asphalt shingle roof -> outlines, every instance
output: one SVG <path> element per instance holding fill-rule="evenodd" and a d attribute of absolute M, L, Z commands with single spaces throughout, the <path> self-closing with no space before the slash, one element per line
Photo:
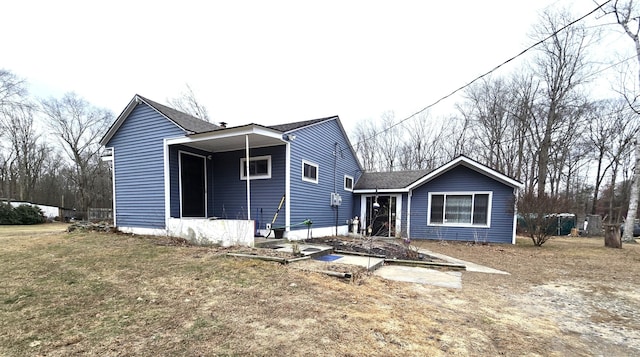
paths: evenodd
<path fill-rule="evenodd" d="M 198 118 L 161 104 L 138 95 L 141 99 L 167 117 L 186 130 L 195 133 L 201 133 L 221 129 L 221 127 Z"/>
<path fill-rule="evenodd" d="M 377 172 L 364 172 L 355 185 L 354 189 L 400 189 L 408 186 L 428 174 L 431 170 L 413 170 L 409 171 Z"/>
<path fill-rule="evenodd" d="M 335 118 L 338 116 L 334 116 L 330 117 L 316 119 L 297 122 L 281 124 L 277 125 L 268 126 L 268 128 L 280 131 L 285 132 L 293 130 L 324 121 Z"/>

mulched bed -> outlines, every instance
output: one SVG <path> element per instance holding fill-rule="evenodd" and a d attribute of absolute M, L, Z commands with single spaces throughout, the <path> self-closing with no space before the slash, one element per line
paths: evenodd
<path fill-rule="evenodd" d="M 444 262 L 443 260 L 424 254 L 418 252 L 418 248 L 399 240 L 381 239 L 376 237 L 370 238 L 326 237 L 305 240 L 306 243 L 332 246 L 335 250 L 383 256 L 387 259 L 412 260 L 428 262 Z"/>

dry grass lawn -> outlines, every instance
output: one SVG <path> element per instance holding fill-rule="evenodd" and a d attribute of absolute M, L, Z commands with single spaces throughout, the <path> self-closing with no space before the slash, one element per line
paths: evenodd
<path fill-rule="evenodd" d="M 620 250 L 604 248 L 602 239 L 556 238 L 537 249 L 524 239 L 514 246 L 479 246 L 428 241 L 411 243 L 438 252 L 510 272 L 511 276 L 463 272 L 463 290 L 394 282 L 366 274 L 352 283 L 268 262 L 225 257 L 223 249 L 167 245 L 168 239 L 87 232 L 64 233 L 65 225 L 43 225 L 32 227 L 0 227 L 0 356 L 49 356 L 88 355 L 111 356 L 163 355 L 174 356 L 220 355 L 419 356 L 584 356 L 595 355 L 620 356 L 640 354 L 640 245 L 626 245 Z"/>

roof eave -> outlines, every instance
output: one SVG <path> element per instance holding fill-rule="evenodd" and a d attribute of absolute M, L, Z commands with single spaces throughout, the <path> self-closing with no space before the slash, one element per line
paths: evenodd
<path fill-rule="evenodd" d="M 390 188 L 382 189 L 369 189 L 371 188 L 363 189 L 355 189 L 354 188 L 353 193 L 359 194 L 380 193 L 404 193 L 409 192 L 409 189 L 405 187 L 406 188 L 388 189 Z"/>
<path fill-rule="evenodd" d="M 422 178 L 406 187 L 411 190 L 447 172 L 453 168 L 461 164 L 473 170 L 492 178 L 497 181 L 509 186 L 520 189 L 524 186 L 522 183 L 479 163 L 464 156 L 460 156 L 455 159 L 435 170 L 426 175 Z"/>
<path fill-rule="evenodd" d="M 349 137 L 344 128 L 338 115 L 328 117 L 323 120 L 307 125 L 286 131 L 283 132 L 283 134 L 288 134 L 304 128 L 306 128 L 325 123 L 332 120 L 335 120 L 339 127 L 346 141 L 349 145 L 349 149 L 352 153 L 353 157 L 355 158 L 360 172 L 363 172 L 364 170 L 358 158 L 358 156 L 354 149 L 354 148 L 350 141 Z"/>
<path fill-rule="evenodd" d="M 170 139 L 167 144 L 179 144 L 195 142 L 227 137 L 237 136 L 251 134 L 256 134 L 271 137 L 275 139 L 279 139 L 283 142 L 287 142 L 282 137 L 282 132 L 256 124 L 250 124 L 246 125 L 229 128 L 200 133 L 196 133 L 183 137 Z"/>
<path fill-rule="evenodd" d="M 188 130 L 181 126 L 176 122 L 164 114 L 152 105 L 144 100 L 140 95 L 136 94 L 131 100 L 122 112 L 110 127 L 100 141 L 100 145 L 104 146 L 108 143 L 115 134 L 126 119 L 133 111 L 137 106 L 138 104 L 143 103 L 151 108 L 163 117 L 168 120 L 172 123 L 177 127 L 182 130 L 187 134 L 193 134 L 193 131 Z"/>

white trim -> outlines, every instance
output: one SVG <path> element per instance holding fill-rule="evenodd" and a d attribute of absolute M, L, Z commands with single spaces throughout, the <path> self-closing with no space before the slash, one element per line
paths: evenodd
<path fill-rule="evenodd" d="M 401 237 L 402 226 L 401 221 L 402 223 L 402 194 L 398 194 L 400 195 L 396 195 L 396 220 L 395 225 L 396 227 L 395 232 L 395 236 L 397 237 Z"/>
<path fill-rule="evenodd" d="M 490 228 L 491 226 L 491 220 L 493 195 L 493 191 L 449 191 L 445 192 L 429 192 L 427 206 L 427 226 L 461 227 Z M 431 223 L 431 208 L 432 196 L 435 195 L 444 195 L 445 199 L 443 209 L 443 217 L 446 213 L 446 196 L 457 196 L 468 195 L 472 196 L 472 202 L 471 223 L 449 223 L 445 222 L 441 223 Z M 473 203 L 476 195 L 484 195 L 488 195 L 487 218 L 487 223 L 481 225 L 477 224 L 473 224 Z"/>
<path fill-rule="evenodd" d="M 165 224 L 165 228 L 171 215 L 170 211 L 171 207 L 170 186 L 170 152 L 169 147 L 167 143 L 167 139 L 163 139 L 163 166 L 164 174 L 163 172 L 164 180 L 164 188 Z M 180 159 L 178 156 L 178 163 L 180 166 Z"/>
<path fill-rule="evenodd" d="M 357 194 L 366 194 L 385 193 L 390 194 L 405 193 L 410 191 L 410 189 L 406 188 L 400 188 L 398 189 L 354 189 L 353 192 Z"/>
<path fill-rule="evenodd" d="M 165 229 L 150 228 L 132 227 L 117 227 L 117 228 L 120 232 L 140 235 L 161 236 L 167 235 L 167 230 Z"/>
<path fill-rule="evenodd" d="M 401 232 L 402 226 L 401 224 L 402 220 L 402 194 L 380 194 L 376 195 L 361 195 L 360 208 L 361 215 L 360 219 L 361 225 L 366 231 L 370 222 L 368 222 L 367 213 L 367 206 L 366 201 L 370 196 L 373 201 L 376 196 L 394 197 L 396 200 L 396 209 L 395 216 L 396 214 L 395 223 L 395 227 L 396 237 Z"/>
<path fill-rule="evenodd" d="M 305 225 L 301 227 L 305 227 L 301 229 L 291 230 L 287 231 L 285 238 L 292 240 L 303 240 L 307 238 L 308 232 L 312 238 L 334 236 L 336 231 L 336 226 L 326 227 L 318 227 L 312 226 L 309 233 Z M 338 225 L 338 235 L 348 236 L 349 225 Z"/>
<path fill-rule="evenodd" d="M 282 133 L 271 129 L 269 129 L 252 124 L 247 126 L 217 130 L 216 131 L 190 135 L 190 136 L 174 138 L 175 139 L 169 139 L 169 145 L 181 144 L 185 144 L 211 140 L 214 139 L 219 139 L 231 137 L 238 137 L 253 134 L 270 137 L 285 142 L 282 138 Z"/>
<path fill-rule="evenodd" d="M 349 136 L 345 130 L 338 115 L 329 117 L 325 118 L 317 118 L 320 119 L 325 119 L 315 123 L 303 126 L 284 132 L 285 135 L 291 133 L 304 129 L 329 122 L 330 121 L 335 121 L 341 131 L 343 137 L 348 145 L 347 146 L 356 160 L 357 165 L 361 172 L 364 170 L 362 166 L 357 158 L 358 156 L 353 146 L 350 141 Z M 355 180 L 354 183 L 355 186 Z"/>
<path fill-rule="evenodd" d="M 301 168 L 301 175 L 302 181 L 313 183 L 317 184 L 319 180 L 319 165 L 309 161 L 303 159 L 302 161 Z M 305 164 L 316 168 L 316 176 L 315 180 L 307 177 L 305 175 Z"/>
<path fill-rule="evenodd" d="M 516 239 L 517 219 L 517 201 L 518 197 L 517 193 L 518 189 L 514 188 L 513 192 L 514 196 L 514 205 L 513 210 L 514 208 L 513 221 L 513 225 L 512 240 L 512 244 L 516 244 Z"/>
<path fill-rule="evenodd" d="M 247 133 L 245 136 L 245 160 L 246 174 L 245 178 L 246 182 L 246 188 L 247 210 L 247 220 L 251 219 L 251 196 L 250 181 L 251 181 L 250 166 L 251 160 L 250 155 L 249 140 L 249 136 Z M 268 164 L 268 172 L 270 175 L 270 169 Z M 267 162 L 270 164 L 270 160 Z M 242 164 L 241 169 L 242 171 Z"/>
<path fill-rule="evenodd" d="M 290 231 L 291 217 L 291 181 L 291 143 L 287 142 L 285 146 L 285 163 L 286 161 L 285 170 L 285 231 L 288 232 Z"/>
<path fill-rule="evenodd" d="M 100 145 L 106 145 L 120 128 L 124 121 L 133 111 L 139 104 L 144 104 L 151 108 L 173 124 L 178 128 L 184 132 L 189 133 L 189 131 L 179 125 L 174 121 L 156 109 L 156 108 L 145 101 L 138 95 L 136 94 L 130 101 L 127 105 L 123 111 L 109 128 L 105 134 L 100 140 Z"/>
<path fill-rule="evenodd" d="M 116 188 L 115 169 L 116 165 L 115 156 L 115 148 L 111 147 L 110 147 L 112 154 L 111 160 L 108 160 L 111 162 L 112 188 L 112 208 L 113 226 L 117 228 L 116 195 Z"/>
<path fill-rule="evenodd" d="M 310 124 L 292 129 L 288 131 L 285 131 L 284 134 L 286 134 L 297 131 L 304 128 L 307 128 L 322 124 L 330 121 L 333 120 L 339 119 L 337 115 L 335 116 L 333 116 L 325 118 L 317 118 L 320 119 L 324 119 L 315 123 Z"/>
<path fill-rule="evenodd" d="M 346 191 L 353 192 L 353 187 L 355 183 L 354 177 L 352 176 L 344 174 L 343 185 L 343 189 Z M 346 185 L 346 180 L 349 179 L 351 180 L 351 188 L 347 188 Z"/>
<path fill-rule="evenodd" d="M 367 208 L 366 204 L 366 200 L 367 196 L 363 195 L 361 195 L 360 208 L 360 219 L 359 217 L 361 230 L 363 230 L 366 235 L 367 223 L 367 216 L 366 212 L 367 212 L 366 208 Z"/>
<path fill-rule="evenodd" d="M 410 235 L 411 229 L 411 201 L 413 190 L 410 190 L 408 193 L 407 208 L 407 238 L 410 239 L 411 239 L 411 233 Z"/>
<path fill-rule="evenodd" d="M 467 167 L 478 172 L 510 186 L 518 188 L 522 188 L 523 184 L 488 167 L 474 161 L 464 156 L 460 156 L 446 164 L 422 177 L 422 178 L 407 186 L 408 189 L 412 189 L 448 171 L 457 165 L 462 164 Z"/>
<path fill-rule="evenodd" d="M 206 163 L 207 165 L 207 160 L 206 156 L 182 150 L 178 150 L 178 176 L 179 190 L 180 218 L 183 218 L 182 195 L 182 165 L 181 154 L 187 154 L 193 156 L 199 157 L 203 159 L 204 171 L 204 216 L 200 217 L 186 217 L 189 218 L 208 218 L 208 192 L 207 181 L 208 179 L 207 174 L 207 170 Z"/>
<path fill-rule="evenodd" d="M 249 162 L 255 161 L 268 160 L 267 170 L 267 174 L 251 175 L 249 171 L 250 180 L 263 179 L 271 179 L 272 171 L 272 164 L 271 155 L 266 155 L 262 156 L 250 157 Z M 247 180 L 247 178 L 244 174 L 244 170 L 246 166 L 246 157 L 240 157 L 240 180 Z"/>

